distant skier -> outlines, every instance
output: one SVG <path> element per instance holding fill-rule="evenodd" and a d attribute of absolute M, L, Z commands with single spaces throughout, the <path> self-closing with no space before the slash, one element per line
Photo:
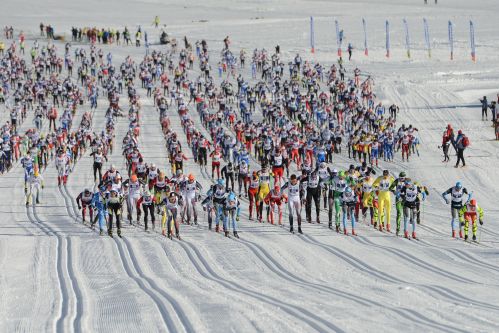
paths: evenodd
<path fill-rule="evenodd" d="M 459 163 L 462 162 L 462 167 L 465 167 L 464 153 L 465 149 L 470 145 L 469 138 L 461 131 L 463 130 L 459 130 L 455 142 L 455 147 L 457 155 L 457 161 L 455 167 L 455 168 L 459 168 Z"/>

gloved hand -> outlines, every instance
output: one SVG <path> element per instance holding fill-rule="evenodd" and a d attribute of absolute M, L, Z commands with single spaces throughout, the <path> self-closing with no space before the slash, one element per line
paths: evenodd
<path fill-rule="evenodd" d="M 205 211 L 207 210 L 205 206 L 203 206 L 203 211 L 207 212 Z"/>
<path fill-rule="evenodd" d="M 445 203 L 448 204 L 449 204 L 449 201 L 446 197 L 445 199 Z"/>
<path fill-rule="evenodd" d="M 238 221 L 240 220 L 239 216 L 236 216 L 236 221 L 240 222 Z"/>
<path fill-rule="evenodd" d="M 483 225 L 483 220 L 480 219 L 479 221 L 480 225 Z"/>
<path fill-rule="evenodd" d="M 78 204 L 78 209 L 81 210 L 81 206 L 79 205 Z"/>
<path fill-rule="evenodd" d="M 44 185 L 42 185 L 41 188 L 44 189 Z"/>
<path fill-rule="evenodd" d="M 460 222 L 460 226 L 463 227 L 464 227 L 465 222 L 464 224 L 464 222 Z"/>

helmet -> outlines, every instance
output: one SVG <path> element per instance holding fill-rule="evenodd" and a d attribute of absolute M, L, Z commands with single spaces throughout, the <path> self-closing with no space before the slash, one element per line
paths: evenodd
<path fill-rule="evenodd" d="M 164 172 L 160 172 L 158 175 L 159 180 L 160 179 L 164 179 L 165 175 L 164 176 Z"/>
<path fill-rule="evenodd" d="M 385 169 L 384 171 L 383 169 L 383 176 L 388 176 L 389 175 L 389 171 Z"/>
<path fill-rule="evenodd" d="M 176 176 L 180 176 L 182 174 L 182 170 L 181 169 L 177 169 L 179 170 L 176 170 Z"/>
<path fill-rule="evenodd" d="M 352 189 L 350 187 L 346 187 L 345 192 L 347 193 L 351 193 L 352 191 Z"/>
<path fill-rule="evenodd" d="M 325 162 L 321 162 L 320 164 L 320 168 L 325 168 L 326 167 L 326 163 Z"/>
<path fill-rule="evenodd" d="M 100 191 L 105 191 L 106 190 L 106 186 L 104 185 L 100 185 L 99 188 Z"/>
<path fill-rule="evenodd" d="M 407 178 L 404 183 L 406 185 L 404 186 L 408 186 L 412 185 L 412 183 L 411 179 Z"/>
<path fill-rule="evenodd" d="M 188 176 L 188 180 L 190 181 L 194 181 L 195 179 L 195 178 L 193 174 L 189 174 Z"/>
<path fill-rule="evenodd" d="M 457 181 L 455 186 L 457 189 L 461 189 L 463 187 L 461 182 L 459 181 Z"/>
<path fill-rule="evenodd" d="M 470 205 L 472 206 L 476 206 L 476 200 L 475 199 L 471 199 L 470 201 Z"/>
<path fill-rule="evenodd" d="M 113 172 L 116 171 L 116 167 L 113 163 L 113 165 L 111 165 L 111 169 Z"/>
<path fill-rule="evenodd" d="M 137 182 L 138 178 L 136 174 L 132 174 L 130 178 L 130 181 L 133 182 Z"/>
<path fill-rule="evenodd" d="M 333 169 L 332 172 L 333 174 L 337 174 L 338 172 L 338 170 L 337 169 Z"/>
<path fill-rule="evenodd" d="M 217 184 L 217 185 L 224 186 L 225 186 L 225 180 L 223 179 L 218 179 Z"/>
<path fill-rule="evenodd" d="M 344 171 L 340 171 L 338 174 L 339 177 L 345 177 L 345 172 Z"/>
<path fill-rule="evenodd" d="M 403 171 L 399 173 L 399 177 L 401 178 L 405 178 L 406 177 L 406 173 Z"/>
<path fill-rule="evenodd" d="M 117 196 L 118 195 L 118 191 L 115 189 L 111 189 L 110 191 L 110 195 L 113 196 Z"/>
<path fill-rule="evenodd" d="M 145 190 L 143 194 L 143 196 L 148 197 L 152 196 L 151 195 L 151 194 L 149 190 Z"/>
<path fill-rule="evenodd" d="M 258 177 L 258 175 L 257 171 L 253 171 L 252 175 L 254 178 Z"/>
<path fill-rule="evenodd" d="M 275 192 L 279 192 L 280 190 L 280 186 L 277 184 L 275 184 L 274 189 Z"/>
<path fill-rule="evenodd" d="M 458 135 L 459 135 L 463 134 L 462 130 L 458 130 Z"/>
<path fill-rule="evenodd" d="M 150 167 L 151 169 L 155 169 L 156 167 L 156 166 L 153 162 Z"/>
<path fill-rule="evenodd" d="M 230 192 L 228 196 L 228 200 L 231 201 L 235 201 L 236 197 L 234 193 L 232 192 Z"/>

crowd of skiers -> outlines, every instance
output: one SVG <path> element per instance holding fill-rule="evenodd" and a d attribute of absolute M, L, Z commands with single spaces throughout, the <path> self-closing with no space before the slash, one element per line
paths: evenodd
<path fill-rule="evenodd" d="M 249 220 L 281 224 L 287 211 L 290 231 L 302 233 L 302 206 L 308 223 L 321 223 L 321 209 L 327 210 L 328 226 L 337 232 L 357 234 L 356 223 L 361 220 L 381 231 L 394 232 L 408 238 L 416 238 L 416 227 L 421 221 L 422 205 L 429 193 L 425 186 L 403 172 L 395 174 L 387 168 L 399 153 L 403 163 L 420 154 L 418 128 L 397 124 L 397 105 L 384 106 L 373 93 L 373 79 L 355 68 L 350 78 L 342 62 L 326 68 L 322 64 L 305 61 L 298 54 L 285 66 L 278 49 L 273 55 L 264 49 L 252 52 L 250 77 L 244 79 L 245 52 L 240 52 L 238 60 L 231 50 L 229 37 L 223 40 L 218 81 L 211 71 L 210 62 L 215 55 L 204 40 L 196 44 L 195 57 L 185 38 L 185 48 L 179 52 L 171 46 L 164 51 L 153 50 L 137 63 L 129 55 L 118 67 L 110 52 L 106 55 L 95 45 L 96 39 L 104 38 L 101 30 L 92 29 L 91 45 L 73 49 L 69 43 L 64 46 L 64 55 L 59 57 L 55 43 L 40 47 L 36 41 L 31 50 L 31 61 L 24 59 L 13 42 L 0 61 L 0 102 L 5 102 L 11 118 L 2 128 L 2 171 L 8 171 L 19 159 L 25 171 L 26 204 L 39 203 L 44 182 L 41 172 L 54 162 L 58 176 L 58 186 L 64 186 L 79 159 L 90 155 L 94 182 L 75 197 L 84 221 L 99 227 L 100 234 L 106 232 L 112 237 L 114 227 L 121 238 L 124 213 L 129 223 L 155 229 L 157 217 L 161 218 L 161 233 L 166 236 L 180 238 L 180 224 L 197 224 L 200 207 L 208 213 L 208 228 L 238 237 L 238 222 L 246 202 Z M 143 89 L 158 110 L 158 124 L 164 136 L 169 166 L 161 170 L 141 154 L 139 145 L 141 110 L 139 89 Z M 459 183 L 442 195 L 452 195 L 452 236 L 456 237 L 455 218 L 464 228 L 464 238 L 468 235 L 468 220 L 471 224 L 475 240 L 477 219 L 482 222 L 483 212 L 469 193 L 466 202 L 462 195 L 469 192 Z M 115 148 L 115 123 L 126 116 L 129 129 L 121 142 L 125 166 L 120 172 L 114 162 L 109 169 L 104 168 Z M 464 167 L 465 136 L 460 132 L 455 138 L 450 124 L 444 135 L 443 149 L 448 160 L 448 146 L 453 144 Z M 192 163 L 185 165 L 186 149 L 190 149 L 195 163 L 199 164 L 203 181 L 193 175 Z M 83 115 L 77 129 L 73 127 L 73 118 L 78 107 L 88 101 L 91 106 Z M 94 115 L 105 111 L 105 123 L 101 132 L 93 122 Z M 21 134 L 20 127 L 32 114 L 34 127 Z M 173 116 L 182 124 L 183 133 L 173 132 L 171 124 Z M 84 30 L 73 28 L 73 38 L 80 39 Z M 107 109 L 97 105 L 98 98 L 108 99 Z M 338 162 L 347 159 L 353 164 L 342 170 Z M 110 42 L 120 38 L 108 31 L 105 39 Z M 128 105 L 128 113 L 120 100 L 124 94 Z M 393 207 L 396 228 L 391 227 Z M 193 66 L 197 57 L 198 67 Z"/>

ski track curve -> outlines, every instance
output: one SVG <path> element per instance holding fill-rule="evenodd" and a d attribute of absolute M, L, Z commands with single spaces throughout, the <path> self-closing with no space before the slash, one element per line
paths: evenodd
<path fill-rule="evenodd" d="M 272 296 L 269 296 L 256 291 L 251 290 L 242 285 L 235 282 L 226 280 L 215 272 L 213 270 L 196 247 L 187 241 L 183 240 L 184 241 L 178 242 L 192 262 L 201 274 L 207 278 L 222 283 L 227 288 L 246 295 L 259 301 L 276 306 L 288 314 L 300 319 L 312 329 L 318 332 L 330 331 L 339 332 L 346 332 L 333 324 L 319 317 L 305 309 L 279 300 Z M 203 270 L 196 260 L 197 259 L 205 269 L 205 274 L 202 273 Z M 191 253 L 194 252 L 195 256 Z M 313 318 L 314 320 L 308 319 Z"/>

